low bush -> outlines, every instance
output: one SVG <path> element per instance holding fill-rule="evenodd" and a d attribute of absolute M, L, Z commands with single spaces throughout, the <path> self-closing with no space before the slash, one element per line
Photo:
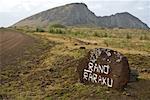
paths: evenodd
<path fill-rule="evenodd" d="M 126 39 L 131 39 L 133 37 L 129 34 L 127 34 L 126 37 Z"/>
<path fill-rule="evenodd" d="M 62 34 L 66 34 L 65 30 L 57 28 L 49 28 L 48 32 L 51 33 Z"/>
<path fill-rule="evenodd" d="M 140 36 L 140 40 L 149 40 L 149 37 L 146 35 L 142 36 Z"/>
<path fill-rule="evenodd" d="M 41 28 L 37 27 L 36 30 L 36 32 L 45 32 L 45 30 Z"/>
<path fill-rule="evenodd" d="M 49 27 L 56 28 L 66 28 L 66 26 L 59 24 L 54 24 Z"/>

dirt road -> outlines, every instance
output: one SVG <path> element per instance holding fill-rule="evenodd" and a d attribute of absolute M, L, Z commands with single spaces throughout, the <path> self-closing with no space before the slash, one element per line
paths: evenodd
<path fill-rule="evenodd" d="M 34 40 L 34 39 L 28 36 L 13 30 L 9 29 L 7 29 L 1 28 L 0 31 L 0 63 L 1 61 L 0 66 L 2 65 L 4 66 L 6 64 L 13 62 L 13 60 L 19 56 L 22 56 L 23 50 L 24 52 L 24 47 L 26 47 L 33 44 Z"/>

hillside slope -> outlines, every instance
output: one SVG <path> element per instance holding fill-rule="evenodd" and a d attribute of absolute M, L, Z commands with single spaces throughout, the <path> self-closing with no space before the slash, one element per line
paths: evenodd
<path fill-rule="evenodd" d="M 115 14 L 115 15 L 100 17 L 97 16 L 92 12 L 88 9 L 87 5 L 86 5 L 83 3 L 70 3 L 72 4 L 67 4 L 63 6 L 58 7 L 44 11 L 29 17 L 20 21 L 13 25 L 14 26 L 25 26 L 34 27 L 32 26 L 39 27 L 46 27 L 50 25 L 51 24 L 62 24 L 68 26 L 88 26 L 105 27 L 109 27 L 113 28 L 114 27 L 131 28 L 135 28 L 148 29 L 148 26 L 140 20 L 134 16 L 126 12 L 120 13 Z"/>

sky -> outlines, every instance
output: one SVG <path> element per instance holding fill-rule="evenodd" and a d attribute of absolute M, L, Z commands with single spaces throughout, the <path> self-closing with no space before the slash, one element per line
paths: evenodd
<path fill-rule="evenodd" d="M 133 15 L 140 19 L 141 21 L 145 23 L 150 27 L 150 0 L 0 0 L 0 27 L 7 27 L 25 18 L 35 14 L 42 11 L 53 8 L 59 6 L 71 3 L 85 3 L 92 12 L 93 12 L 98 16 L 108 16 L 117 13 L 124 12 L 128 12 Z"/>

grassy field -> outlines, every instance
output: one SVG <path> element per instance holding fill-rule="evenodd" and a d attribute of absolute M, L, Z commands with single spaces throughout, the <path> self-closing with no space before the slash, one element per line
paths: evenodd
<path fill-rule="evenodd" d="M 39 32 L 34 32 L 33 30 L 25 29 L 26 30 L 21 29 L 19 30 L 30 36 L 41 40 L 31 48 L 27 48 L 22 58 L 17 58 L 17 62 L 13 64 L 6 66 L 1 69 L 1 85 L 0 98 L 22 100 L 38 100 L 42 99 L 49 100 L 58 100 L 56 99 L 65 100 L 71 99 L 76 100 L 108 100 L 106 99 L 115 100 L 146 100 L 150 99 L 150 37 L 150 30 L 126 29 L 119 29 L 91 28 L 82 28 L 73 27 L 68 28 L 53 28 L 47 31 Z M 81 58 L 85 55 L 88 50 L 95 48 L 103 48 L 101 47 L 116 50 L 124 54 L 128 58 L 131 69 L 135 69 L 139 72 L 138 82 L 129 83 L 125 89 L 121 91 L 113 90 L 104 86 L 86 85 L 80 83 L 76 69 Z M 85 46 L 85 49 L 80 48 Z"/>

